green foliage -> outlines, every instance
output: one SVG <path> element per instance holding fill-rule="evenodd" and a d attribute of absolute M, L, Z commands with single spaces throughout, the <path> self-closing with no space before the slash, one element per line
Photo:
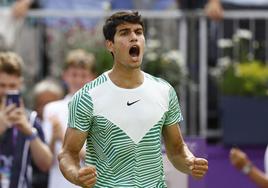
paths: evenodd
<path fill-rule="evenodd" d="M 178 93 L 179 91 L 179 86 L 181 86 L 184 82 L 187 76 L 187 72 L 186 67 L 184 63 L 183 57 L 180 52 L 180 51 L 176 49 L 172 50 L 165 50 L 161 48 L 159 41 L 155 40 L 147 40 L 147 50 L 144 55 L 142 68 L 146 72 L 154 76 L 159 77 L 165 80 L 171 84 L 175 89 Z"/>
<path fill-rule="evenodd" d="M 249 62 L 245 62 L 241 63 L 231 64 L 224 70 L 220 78 L 219 83 L 221 91 L 226 95 L 247 96 L 267 96 L 268 94 L 268 66 L 263 64 L 263 63 L 256 61 L 253 61 Z"/>
<path fill-rule="evenodd" d="M 223 57 L 219 58 L 217 66 L 214 71 L 214 75 L 219 79 L 219 86 L 221 90 L 224 95 L 247 96 L 268 96 L 268 65 L 263 62 L 258 61 L 253 59 L 254 53 L 258 50 L 257 46 L 252 44 L 257 44 L 257 42 L 253 41 L 253 35 L 250 30 L 238 29 L 234 34 L 231 39 L 221 39 L 217 42 L 220 49 L 222 47 Z"/>
<path fill-rule="evenodd" d="M 99 75 L 108 70 L 112 68 L 113 64 L 113 59 L 111 53 L 110 53 L 104 48 L 98 48 L 96 49 L 92 49 L 91 51 L 95 54 L 96 58 L 96 70 L 98 75 Z"/>
<path fill-rule="evenodd" d="M 145 59 L 143 63 L 143 70 L 148 73 L 157 77 L 158 77 L 162 78 L 170 83 L 173 87 L 180 85 L 180 80 L 181 82 L 180 76 L 182 76 L 182 72 L 181 69 L 175 61 L 168 61 L 163 58 L 163 57 L 160 56 L 155 59 L 156 60 L 151 60 Z"/>

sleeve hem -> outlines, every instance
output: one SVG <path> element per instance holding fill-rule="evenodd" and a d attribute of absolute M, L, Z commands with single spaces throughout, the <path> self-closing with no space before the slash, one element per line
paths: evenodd
<path fill-rule="evenodd" d="M 165 124 L 164 125 L 164 126 L 168 126 L 175 125 L 173 124 L 179 123 L 183 121 L 183 118 L 181 117 L 174 120 L 175 121 L 168 122 Z"/>

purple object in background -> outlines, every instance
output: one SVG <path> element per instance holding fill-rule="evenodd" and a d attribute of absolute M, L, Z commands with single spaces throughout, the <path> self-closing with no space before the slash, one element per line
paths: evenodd
<path fill-rule="evenodd" d="M 230 147 L 225 147 L 221 145 L 216 146 L 209 146 L 207 147 L 209 163 L 209 170 L 206 179 L 206 188 L 255 188 L 257 187 L 248 177 L 237 170 L 232 166 L 229 160 L 229 155 Z M 264 170 L 264 153 L 267 146 L 252 146 L 246 147 L 247 146 L 239 148 L 246 152 L 250 159 L 256 166 L 262 170 Z M 190 187 L 193 188 L 198 188 L 196 187 Z"/>
<path fill-rule="evenodd" d="M 207 147 L 206 140 L 202 138 L 194 137 L 188 137 L 186 138 L 185 139 L 185 143 L 186 141 L 187 145 L 193 154 L 198 157 L 202 157 L 207 159 L 208 157 L 207 151 Z M 206 185 L 207 181 L 207 177 L 203 178 L 205 179 L 197 180 L 195 179 L 190 176 L 189 175 L 188 183 L 188 187 L 191 188 L 204 188 L 208 187 Z M 216 188 L 215 186 L 214 188 Z"/>
<path fill-rule="evenodd" d="M 187 144 L 190 149 L 196 156 L 201 157 L 208 159 L 209 163 L 209 169 L 207 174 L 204 179 L 200 180 L 193 179 L 192 177 L 189 177 L 188 181 L 188 188 L 255 188 L 257 187 L 248 177 L 237 170 L 231 164 L 229 160 L 229 155 L 230 147 L 227 147 L 221 144 L 219 145 L 210 145 L 206 144 L 206 140 L 202 138 L 192 138 L 186 137 L 185 140 Z M 259 146 L 244 146 L 239 148 L 246 152 L 251 161 L 259 168 L 264 171 L 264 155 L 266 146 L 262 146 L 258 145 Z"/>
<path fill-rule="evenodd" d="M 215 145 L 211 145 L 206 143 L 206 139 L 198 137 L 184 137 L 185 141 L 192 152 L 198 157 L 203 157 L 209 160 L 209 168 L 208 172 L 204 178 L 200 180 L 195 179 L 190 176 L 188 178 L 188 184 L 187 188 L 257 188 L 257 186 L 245 175 L 238 171 L 235 167 L 231 165 L 229 158 L 229 152 L 231 147 L 222 145 L 224 144 Z M 260 170 L 264 170 L 264 155 L 266 146 L 262 145 L 258 145 L 254 146 L 244 146 L 239 148 L 247 154 L 250 159 Z M 170 181 L 174 188 L 174 184 L 180 186 L 178 182 L 174 181 Z M 171 171 L 171 173 L 176 173 L 176 171 Z M 165 153 L 164 147 L 162 152 Z"/>

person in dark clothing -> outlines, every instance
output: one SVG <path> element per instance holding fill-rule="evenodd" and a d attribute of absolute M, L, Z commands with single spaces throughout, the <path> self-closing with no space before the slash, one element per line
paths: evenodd
<path fill-rule="evenodd" d="M 207 16 L 212 20 L 221 20 L 223 17 L 223 8 L 221 3 L 220 0 L 200 0 L 196 1 L 192 0 L 177 0 L 177 4 L 178 3 L 180 9 L 185 10 L 191 10 L 200 9 L 204 9 Z"/>
<path fill-rule="evenodd" d="M 44 142 L 44 135 L 41 128 L 40 121 L 38 120 L 36 112 L 28 112 L 25 108 L 21 98 L 18 106 L 11 104 L 6 105 L 6 92 L 10 90 L 20 90 L 23 81 L 22 72 L 22 59 L 17 54 L 10 52 L 2 52 L 0 55 L 0 100 L 1 98 L 0 107 L 0 188 L 31 188 L 32 170 L 32 162 L 42 171 L 48 171 L 52 162 L 52 154 L 47 146 Z"/>

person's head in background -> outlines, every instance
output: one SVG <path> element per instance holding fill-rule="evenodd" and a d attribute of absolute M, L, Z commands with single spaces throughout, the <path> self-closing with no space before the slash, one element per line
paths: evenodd
<path fill-rule="evenodd" d="M 38 117 L 42 120 L 43 118 L 43 109 L 46 104 L 50 102 L 62 99 L 64 95 L 64 91 L 61 85 L 55 80 L 50 79 L 46 79 L 39 82 L 34 86 L 33 91 L 33 108 L 37 113 Z"/>
<path fill-rule="evenodd" d="M 21 57 L 15 53 L 11 52 L 0 52 L 0 98 L 2 102 L 2 100 L 8 90 L 20 90 L 22 85 L 23 81 L 22 71 L 23 61 Z"/>
<path fill-rule="evenodd" d="M 81 88 L 88 82 L 92 80 L 96 77 L 96 73 L 95 56 L 91 53 L 85 51 L 85 50 L 81 49 L 77 49 L 69 52 L 66 58 L 65 63 L 63 69 L 63 73 L 62 77 L 67 87 L 68 93 L 72 95 Z"/>

